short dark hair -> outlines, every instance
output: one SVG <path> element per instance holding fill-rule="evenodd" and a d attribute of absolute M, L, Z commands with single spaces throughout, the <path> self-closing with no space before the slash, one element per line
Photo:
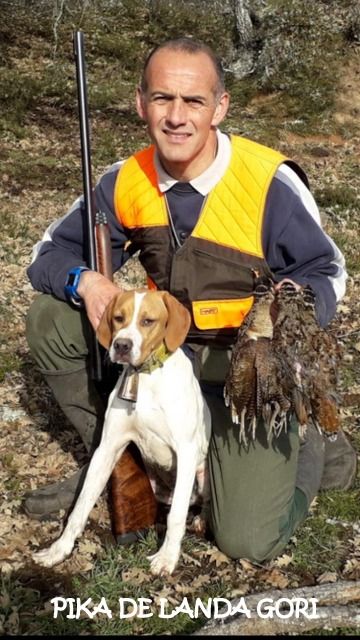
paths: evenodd
<path fill-rule="evenodd" d="M 208 45 L 200 41 L 198 41 L 190 37 L 182 37 L 180 38 L 170 39 L 154 47 L 146 58 L 141 75 L 140 86 L 141 91 L 145 92 L 147 88 L 146 72 L 151 59 L 159 50 L 168 49 L 175 51 L 181 51 L 190 54 L 204 53 L 210 58 L 217 76 L 217 82 L 215 91 L 216 96 L 220 96 L 225 89 L 224 72 L 222 64 L 220 59 Z"/>

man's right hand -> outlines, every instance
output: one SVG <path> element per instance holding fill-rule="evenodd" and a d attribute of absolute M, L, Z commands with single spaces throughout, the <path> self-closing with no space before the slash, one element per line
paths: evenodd
<path fill-rule="evenodd" d="M 90 322 L 95 332 L 105 309 L 114 296 L 122 290 L 111 281 L 99 273 L 94 271 L 84 271 L 81 275 L 77 291 L 84 302 L 86 311 Z"/>

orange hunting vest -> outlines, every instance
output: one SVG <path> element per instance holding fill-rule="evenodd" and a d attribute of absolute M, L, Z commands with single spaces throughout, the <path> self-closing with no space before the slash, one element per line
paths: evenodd
<path fill-rule="evenodd" d="M 282 154 L 244 138 L 231 136 L 232 154 L 226 173 L 205 199 L 197 222 L 191 234 L 180 248 L 174 246 L 169 221 L 166 196 L 160 192 L 154 162 L 154 146 L 150 146 L 129 158 L 121 168 L 115 186 L 114 202 L 116 214 L 130 240 L 133 252 L 140 250 L 139 258 L 154 286 L 169 291 L 192 312 L 192 326 L 188 335 L 188 341 L 208 341 L 214 338 L 218 341 L 232 342 L 240 325 L 252 306 L 254 285 L 257 275 L 271 274 L 264 258 L 262 243 L 262 233 L 264 210 L 269 186 L 280 164 L 288 161 Z"/>

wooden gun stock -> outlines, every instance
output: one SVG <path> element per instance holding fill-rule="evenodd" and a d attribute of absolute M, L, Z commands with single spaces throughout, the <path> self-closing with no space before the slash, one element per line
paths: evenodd
<path fill-rule="evenodd" d="M 126 543 L 134 541 L 137 537 L 136 533 L 142 531 L 155 523 L 157 507 L 157 503 L 139 453 L 136 447 L 130 445 L 123 454 L 116 466 L 111 477 L 112 526 L 114 535 L 118 543 Z M 94 216 L 94 197 L 91 178 L 90 148 L 88 118 L 84 53 L 83 36 L 82 32 L 75 32 L 74 37 L 74 49 L 77 75 L 82 159 L 85 204 L 88 241 L 89 245 L 88 250 L 89 257 L 88 265 L 91 269 L 96 270 L 109 279 L 113 281 L 113 273 L 111 255 L 111 241 L 106 216 L 103 212 L 97 212 Z M 98 381 L 102 380 L 101 362 L 99 355 L 99 346 L 94 336 L 92 359 L 95 365 L 93 369 L 93 378 Z"/>
<path fill-rule="evenodd" d="M 113 534 L 120 545 L 135 541 L 138 535 L 151 525 L 155 524 L 157 512 L 157 502 L 137 448 L 131 444 L 127 448 L 116 465 L 111 477 L 112 517 Z"/>
<path fill-rule="evenodd" d="M 111 255 L 112 254 L 111 243 L 109 228 L 107 222 L 106 214 L 98 210 L 95 215 L 95 241 L 96 253 L 97 271 L 112 281 L 113 279 L 113 273 Z"/>

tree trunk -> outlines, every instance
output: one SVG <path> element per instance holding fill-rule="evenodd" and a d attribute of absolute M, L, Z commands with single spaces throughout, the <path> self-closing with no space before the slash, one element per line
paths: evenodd
<path fill-rule="evenodd" d="M 246 606 L 250 613 L 250 618 L 243 613 L 236 613 L 225 618 L 210 620 L 199 630 L 192 635 L 274 635 L 287 633 L 300 635 L 305 631 L 322 628 L 333 629 L 340 627 L 360 627 L 360 605 L 348 603 L 360 603 L 360 581 L 352 582 L 340 582 L 290 590 L 278 590 L 268 591 L 243 598 L 245 605 L 241 607 L 244 611 Z M 275 611 L 272 618 L 262 618 L 258 613 L 267 614 L 267 608 L 259 604 L 262 599 L 266 599 L 266 605 L 273 604 L 281 600 L 284 606 L 286 600 L 293 601 L 293 605 L 302 598 L 302 605 L 308 603 L 308 617 L 300 610 L 297 617 L 295 613 L 287 618 L 281 616 L 286 614 L 286 608 L 280 608 L 280 615 Z M 234 608 L 239 604 L 239 599 L 230 601 Z M 316 599 L 314 608 L 311 598 Z"/>
<path fill-rule="evenodd" d="M 245 48 L 250 47 L 253 39 L 253 27 L 252 22 L 250 17 L 249 6 L 249 0 L 234 0 L 234 8 L 236 20 L 237 31 L 240 45 Z"/>

